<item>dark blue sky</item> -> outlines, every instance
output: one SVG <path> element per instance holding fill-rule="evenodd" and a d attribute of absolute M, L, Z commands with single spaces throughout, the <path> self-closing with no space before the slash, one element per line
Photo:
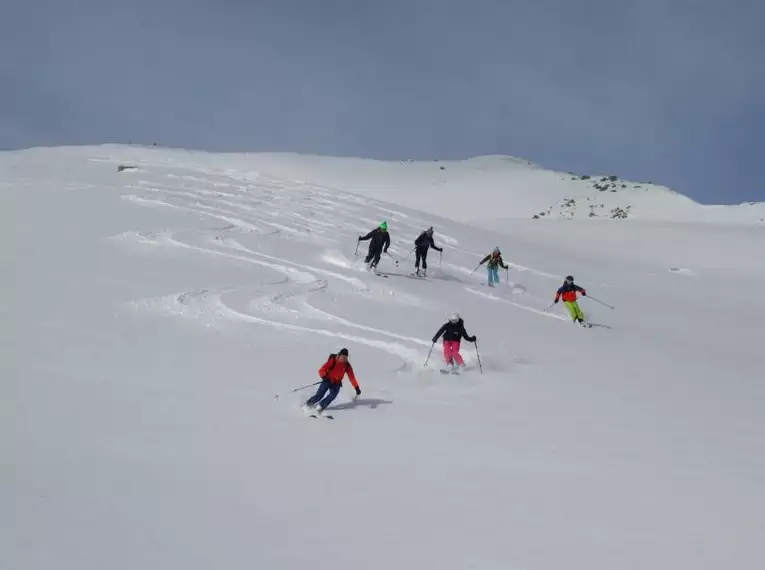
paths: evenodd
<path fill-rule="evenodd" d="M 127 141 L 220 150 L 288 151 L 383 158 L 463 158 L 484 154 L 511 154 L 558 170 L 610 174 L 669 185 L 705 203 L 733 203 L 765 199 L 765 3 L 760 0 L 715 1 L 523 0 L 67 0 L 0 0 L 0 148 Z"/>

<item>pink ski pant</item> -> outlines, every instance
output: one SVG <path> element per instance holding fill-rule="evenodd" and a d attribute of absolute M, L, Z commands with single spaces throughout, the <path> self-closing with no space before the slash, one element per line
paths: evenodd
<path fill-rule="evenodd" d="M 456 364 L 462 366 L 464 363 L 463 359 L 459 353 L 460 345 L 460 341 L 448 341 L 444 340 L 443 343 L 444 359 L 447 365 L 451 364 L 453 358 Z"/>

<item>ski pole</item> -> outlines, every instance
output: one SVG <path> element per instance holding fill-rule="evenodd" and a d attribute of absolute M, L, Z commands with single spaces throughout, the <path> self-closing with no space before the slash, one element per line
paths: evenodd
<path fill-rule="evenodd" d="M 477 339 L 475 343 L 475 346 L 477 358 L 479 365 L 479 369 L 482 375 L 482 372 L 483 374 L 481 361 L 480 359 L 480 355 L 478 350 Z"/>
<path fill-rule="evenodd" d="M 547 312 L 554 306 L 555 302 L 553 302 L 545 308 L 544 311 Z"/>
<path fill-rule="evenodd" d="M 439 252 L 439 269 L 442 265 L 442 252 L 443 251 Z"/>
<path fill-rule="evenodd" d="M 427 367 L 428 362 L 432 352 L 434 345 L 435 347 L 435 342 L 433 342 L 428 353 L 426 360 L 423 366 L 423 367 Z"/>
<path fill-rule="evenodd" d="M 414 252 L 416 248 L 416 246 L 408 253 L 407 257 L 411 256 Z"/>
<path fill-rule="evenodd" d="M 506 279 L 508 286 L 509 284 L 509 268 L 510 267 L 506 268 Z"/>
<path fill-rule="evenodd" d="M 357 244 L 356 249 L 354 255 L 355 256 L 357 256 L 360 243 L 360 240 L 357 240 Z"/>
<path fill-rule="evenodd" d="M 399 264 L 399 262 L 393 255 L 386 251 L 385 253 L 394 260 L 394 261 L 397 267 Z"/>
<path fill-rule="evenodd" d="M 290 390 L 289 393 L 292 393 L 303 390 L 307 388 L 312 387 L 318 385 L 322 383 L 322 381 L 321 380 L 314 383 L 301 386 L 297 388 Z M 277 400 L 279 396 L 278 392 L 274 397 L 274 400 Z"/>
<path fill-rule="evenodd" d="M 474 268 L 470 273 L 470 275 L 471 275 L 480 268 L 481 264 L 480 264 Z"/>
<path fill-rule="evenodd" d="M 588 295 L 584 296 L 612 310 L 616 309 L 615 308 L 615 307 Z"/>

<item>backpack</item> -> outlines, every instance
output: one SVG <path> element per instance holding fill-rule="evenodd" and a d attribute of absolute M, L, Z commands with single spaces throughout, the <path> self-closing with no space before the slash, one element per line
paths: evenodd
<path fill-rule="evenodd" d="M 337 361 L 337 356 L 339 356 L 335 353 L 331 353 L 328 358 L 327 363 L 331 363 L 331 368 L 335 368 L 334 367 Z M 348 360 L 346 359 L 344 374 L 347 371 L 349 364 Z"/>

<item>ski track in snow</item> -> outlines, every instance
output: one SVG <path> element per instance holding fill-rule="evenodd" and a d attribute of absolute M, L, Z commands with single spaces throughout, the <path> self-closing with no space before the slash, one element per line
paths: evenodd
<path fill-rule="evenodd" d="M 226 318 L 290 331 L 341 338 L 380 349 L 402 359 L 406 366 L 422 362 L 422 352 L 401 343 L 429 348 L 429 342 L 347 319 L 317 308 L 308 300 L 310 296 L 331 290 L 334 295 L 375 293 L 370 299 L 422 308 L 429 305 L 428 300 L 386 285 L 387 296 L 380 297 L 381 289 L 347 273 L 359 271 L 359 257 L 367 252 L 363 241 L 354 260 L 346 258 L 337 236 L 338 228 L 350 228 L 362 234 L 385 218 L 396 228 L 396 235 L 415 236 L 431 224 L 400 211 L 334 190 L 274 180 L 229 179 L 224 176 L 203 177 L 168 173 L 165 178 L 177 184 L 140 179 L 132 189 L 149 195 L 127 194 L 122 198 L 142 206 L 169 208 L 221 221 L 225 226 L 206 230 L 172 231 L 128 231 L 112 238 L 116 242 L 141 246 L 151 245 L 178 248 L 235 262 L 243 262 L 281 273 L 285 277 L 281 281 L 170 295 L 154 301 L 137 302 L 134 306 L 177 314 L 196 320 L 214 315 L 213 321 Z M 242 244 L 239 239 L 281 239 L 282 235 L 307 244 L 326 248 L 318 258 L 336 271 L 257 251 Z M 438 272 L 432 270 L 428 280 L 468 284 L 476 279 L 469 268 L 451 263 L 439 263 Z M 542 316 L 565 321 L 562 317 L 477 290 L 467 285 L 466 290 L 475 295 Z M 476 256 L 481 254 L 460 248 L 457 239 L 445 233 L 438 233 L 438 240 L 450 250 Z M 403 263 L 413 263 L 413 255 L 393 239 L 391 247 Z M 509 262 L 514 269 L 548 278 L 556 277 L 548 273 Z M 343 327 L 402 342 L 386 341 L 342 332 Z M 340 329 L 328 330 L 310 325 L 315 320 L 331 322 Z M 513 283 L 515 295 L 527 293 L 525 287 Z M 390 270 L 389 275 L 415 279 L 406 273 Z M 370 206 L 378 218 L 369 217 Z"/>
<path fill-rule="evenodd" d="M 570 320 L 564 317 L 539 309 L 516 303 L 507 299 L 490 294 L 471 287 L 466 287 L 465 289 L 472 294 L 488 299 L 511 305 L 512 306 L 538 315 L 546 317 L 566 321 Z"/>
<path fill-rule="evenodd" d="M 139 246 L 151 245 L 177 248 L 238 262 L 243 262 L 282 273 L 284 280 L 250 286 L 232 287 L 216 291 L 207 289 L 184 292 L 135 302 L 132 306 L 145 310 L 178 315 L 213 326 L 223 318 L 290 331 L 340 338 L 382 350 L 405 361 L 402 370 L 422 362 L 426 354 L 402 343 L 428 348 L 430 342 L 352 321 L 316 308 L 306 298 L 332 287 L 334 294 L 367 293 L 374 291 L 358 277 L 252 250 L 238 241 L 239 236 L 277 237 L 286 232 L 291 239 L 304 240 L 315 245 L 335 246 L 321 256 L 321 261 L 345 271 L 358 271 L 358 262 L 351 262 L 339 251 L 337 238 L 319 239 L 322 234 L 335 234 L 338 227 L 347 226 L 347 217 L 358 216 L 353 206 L 360 203 L 358 199 L 340 201 L 345 205 L 339 209 L 337 193 L 301 185 L 297 187 L 283 184 L 277 192 L 287 192 L 287 196 L 277 196 L 273 189 L 228 183 L 224 181 L 210 182 L 198 177 L 167 175 L 184 183 L 182 188 L 141 180 L 134 188 L 150 193 L 151 197 L 134 194 L 123 195 L 124 199 L 142 206 L 164 207 L 225 221 L 225 226 L 202 231 L 128 231 L 110 238 L 116 242 Z M 428 304 L 420 298 L 401 292 L 389 291 L 398 302 L 416 306 Z M 406 219 L 405 213 L 379 206 L 380 217 Z M 403 342 L 392 342 L 344 332 L 343 327 Z M 309 325 L 316 320 L 331 322 L 341 328 L 329 330 Z M 217 189 L 189 187 L 189 183 L 196 185 L 208 183 Z M 370 225 L 376 225 L 378 220 L 369 220 Z M 412 227 L 410 233 L 420 229 Z"/>

